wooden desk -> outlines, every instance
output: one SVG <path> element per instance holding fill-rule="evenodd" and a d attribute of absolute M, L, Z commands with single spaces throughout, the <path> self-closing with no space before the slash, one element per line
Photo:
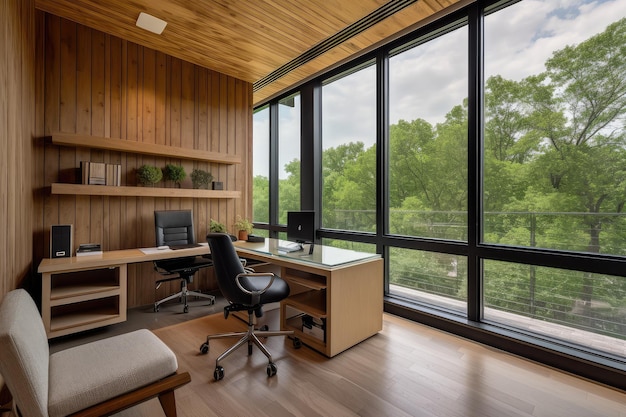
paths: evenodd
<path fill-rule="evenodd" d="M 315 245 L 312 255 L 308 256 L 308 244 L 304 251 L 287 254 L 278 250 L 279 240 L 266 238 L 264 243 L 235 242 L 236 251 L 242 257 L 255 259 L 279 266 L 281 270 L 280 276 L 288 282 L 291 290 L 290 296 L 281 302 L 281 330 L 293 330 L 303 343 L 330 357 L 334 356 L 382 330 L 383 300 L 383 260 L 379 255 L 365 253 L 319 245 Z M 325 333 L 314 333 L 302 326 L 302 315 L 308 315 L 319 321 L 325 322 Z"/>
<path fill-rule="evenodd" d="M 208 244 L 196 248 L 175 250 L 168 249 L 160 250 L 153 248 L 120 250 L 105 252 L 101 255 L 95 255 L 65 258 L 43 259 L 38 268 L 38 272 L 42 274 L 42 317 L 48 338 L 56 337 L 125 321 L 127 306 L 127 264 L 132 263 L 145 262 L 189 256 L 205 255 L 209 253 Z"/>

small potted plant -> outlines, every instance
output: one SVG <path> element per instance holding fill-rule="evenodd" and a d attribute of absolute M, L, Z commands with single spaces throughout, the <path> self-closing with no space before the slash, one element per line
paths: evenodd
<path fill-rule="evenodd" d="M 180 189 L 180 184 L 186 177 L 186 173 L 184 167 L 172 164 L 167 164 L 163 170 L 164 178 L 167 180 L 173 181 Z"/>
<path fill-rule="evenodd" d="M 227 231 L 225 225 L 211 218 L 210 223 L 210 231 L 213 233 L 227 233 Z"/>
<path fill-rule="evenodd" d="M 238 216 L 234 226 L 238 233 L 238 240 L 248 240 L 248 234 L 252 232 L 254 226 L 252 222 L 245 218 Z"/>
<path fill-rule="evenodd" d="M 162 170 L 155 166 L 149 165 L 143 165 L 137 169 L 137 176 L 139 183 L 145 186 L 153 186 L 161 180 L 163 176 Z"/>
<path fill-rule="evenodd" d="M 202 188 L 206 189 L 208 188 L 208 184 L 212 181 L 213 177 L 211 173 L 204 170 L 197 169 L 193 169 L 191 176 L 192 184 L 194 189 L 198 189 Z"/>

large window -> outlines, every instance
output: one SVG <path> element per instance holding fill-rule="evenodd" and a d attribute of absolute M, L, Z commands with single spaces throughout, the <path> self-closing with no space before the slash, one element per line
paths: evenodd
<path fill-rule="evenodd" d="M 376 67 L 371 63 L 363 68 L 324 83 L 322 91 L 322 142 L 323 146 L 322 165 L 323 186 L 322 191 L 322 224 L 325 228 L 369 232 L 376 232 Z"/>
<path fill-rule="evenodd" d="M 462 27 L 427 42 L 393 51 L 389 63 L 389 111 L 390 115 L 389 138 L 389 233 L 400 235 L 466 241 L 467 237 L 467 46 L 467 27 Z M 466 313 L 467 280 L 465 259 L 448 255 L 391 248 L 390 252 L 389 293 Z"/>
<path fill-rule="evenodd" d="M 617 1 L 587 7 L 577 6 L 562 8 L 558 2 L 543 2 L 541 14 L 533 3 L 521 2 L 485 17 L 485 64 L 484 225 L 484 242 L 597 253 L 626 254 L 626 215 L 624 211 L 626 180 L 626 131 L 624 123 L 626 112 L 626 65 L 625 44 L 626 18 L 615 22 Z"/>
<path fill-rule="evenodd" d="M 270 160 L 269 156 L 270 148 L 270 129 L 269 106 L 265 106 L 254 111 L 253 120 L 253 218 L 253 222 L 259 223 L 269 223 L 270 219 L 269 215 L 270 199 L 269 181 L 270 175 Z"/>
<path fill-rule="evenodd" d="M 296 211 L 300 209 L 300 134 L 300 119 L 301 115 L 300 104 L 300 95 L 296 94 L 279 101 L 278 112 L 278 153 L 279 185 L 278 194 L 279 198 L 278 209 L 278 220 L 279 224 L 287 224 L 287 211 Z"/>
<path fill-rule="evenodd" d="M 484 261 L 485 304 L 484 319 L 491 322 L 502 324 L 566 341 L 612 354 L 623 355 L 626 344 L 617 340 L 623 339 L 626 331 L 626 280 L 622 277 L 561 269 L 494 261 Z"/>
<path fill-rule="evenodd" d="M 457 11 L 307 83 L 301 89 L 305 111 L 302 136 L 314 162 L 303 169 L 292 159 L 281 156 L 280 182 L 291 186 L 289 174 L 307 179 L 289 200 L 281 189 L 281 205 L 295 201 L 300 192 L 321 209 L 318 235 L 324 244 L 383 254 L 385 258 L 385 305 L 387 311 L 424 322 L 619 387 L 626 364 L 626 112 L 626 0 L 554 2 L 549 0 L 489 1 L 468 3 Z M 297 107 L 297 97 L 292 107 L 281 99 L 270 102 L 271 109 L 292 110 Z M 281 118 L 279 128 L 282 147 L 287 123 Z M 270 230 L 281 230 L 281 225 L 270 225 Z"/>
<path fill-rule="evenodd" d="M 543 2 L 541 14 L 533 2 L 520 2 L 485 17 L 485 84 L 483 238 L 484 243 L 593 253 L 626 255 L 626 215 L 624 211 L 626 182 L 626 131 L 624 123 L 626 112 L 626 19 L 615 21 L 615 16 L 623 16 L 624 2 L 610 1 L 583 7 L 574 5 L 566 9 L 557 2 Z M 626 278 L 591 273 L 485 261 L 484 266 L 485 298 L 485 319 L 516 325 L 515 315 L 519 315 L 521 328 L 534 320 L 536 330 L 549 334 L 566 334 L 554 326 L 545 326 L 546 322 L 626 339 Z M 568 338 L 577 343 L 588 343 L 579 332 L 570 332 Z"/>

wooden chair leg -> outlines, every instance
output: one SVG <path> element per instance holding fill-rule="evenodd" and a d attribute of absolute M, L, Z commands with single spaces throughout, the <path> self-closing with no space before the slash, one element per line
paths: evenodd
<path fill-rule="evenodd" d="M 161 405 L 166 417 L 176 417 L 177 415 L 176 408 L 174 390 L 168 391 L 160 394 L 158 397 Z"/>

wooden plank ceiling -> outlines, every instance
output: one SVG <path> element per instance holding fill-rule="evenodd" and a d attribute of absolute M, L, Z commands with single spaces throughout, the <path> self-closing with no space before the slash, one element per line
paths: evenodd
<path fill-rule="evenodd" d="M 448 12 L 469 0 L 257 0 L 36 0 L 36 8 L 210 69 L 247 81 L 255 85 L 253 101 L 257 104 L 350 57 L 437 15 Z M 393 10 L 393 15 L 371 25 L 365 25 L 366 30 L 353 32 L 319 53 L 311 56 L 311 51 L 357 22 L 366 22 L 383 9 Z M 167 26 L 162 34 L 158 35 L 136 27 L 136 20 L 141 11 L 167 21 Z M 275 72 L 291 63 L 285 74 Z"/>

